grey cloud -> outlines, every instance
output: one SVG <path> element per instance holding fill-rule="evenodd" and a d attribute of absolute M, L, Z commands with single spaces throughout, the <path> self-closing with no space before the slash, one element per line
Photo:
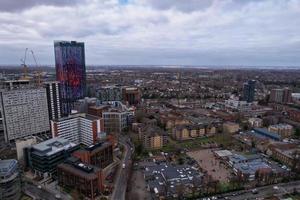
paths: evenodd
<path fill-rule="evenodd" d="M 157 9 L 165 10 L 172 9 L 172 8 L 175 9 L 179 10 L 183 12 L 188 12 L 205 9 L 212 5 L 213 1 L 214 0 L 145 0 L 148 4 Z"/>
<path fill-rule="evenodd" d="M 73 5 L 77 4 L 80 0 L 1 0 L 0 3 L 0 13 L 1 11 L 8 12 L 12 12 L 19 11 L 33 7 L 39 5 L 49 5 L 60 6 Z"/>

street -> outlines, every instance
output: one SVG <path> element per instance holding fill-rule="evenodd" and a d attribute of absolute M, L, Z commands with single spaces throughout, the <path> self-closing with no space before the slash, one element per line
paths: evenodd
<path fill-rule="evenodd" d="M 238 200 L 257 199 L 267 197 L 274 195 L 277 196 L 281 196 L 285 194 L 292 193 L 296 188 L 299 192 L 300 188 L 300 181 L 293 181 L 295 182 L 282 183 L 266 186 L 256 188 L 257 190 L 257 194 L 253 194 L 252 191 L 253 190 L 245 190 L 234 192 L 228 193 L 221 195 L 223 200 L 224 199 Z M 205 199 L 207 200 L 207 198 L 201 198 L 202 200 Z"/>
<path fill-rule="evenodd" d="M 115 184 L 114 183 L 115 187 L 114 190 L 111 196 L 111 199 L 116 200 L 123 200 L 125 199 L 125 195 L 126 193 L 128 176 L 130 172 L 130 167 L 132 163 L 131 162 L 131 158 L 133 150 L 130 149 L 135 147 L 132 146 L 134 145 L 130 145 L 128 141 L 128 137 L 120 137 L 120 139 L 119 143 L 124 146 L 124 156 L 122 160 L 121 161 L 119 169 L 117 173 L 117 178 Z M 122 167 L 123 164 L 125 164 L 125 168 Z"/>
<path fill-rule="evenodd" d="M 29 184 L 25 184 L 23 189 L 24 193 L 28 195 L 36 200 L 56 200 L 55 195 L 47 191 L 42 188 L 41 189 L 39 188 L 35 185 Z"/>

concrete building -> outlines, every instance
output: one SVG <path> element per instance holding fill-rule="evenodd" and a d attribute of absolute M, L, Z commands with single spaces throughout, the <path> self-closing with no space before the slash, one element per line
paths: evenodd
<path fill-rule="evenodd" d="M 9 159 L 11 160 L 0 160 L 0 199 L 7 200 L 16 200 L 20 199 L 21 195 L 21 180 L 20 175 L 18 169 L 18 162 L 15 160 Z"/>
<path fill-rule="evenodd" d="M 37 144 L 37 138 L 34 136 L 29 136 L 27 137 L 18 139 L 15 141 L 17 153 L 17 158 L 19 161 L 19 162 L 24 160 L 24 152 L 25 148 L 29 147 L 33 145 Z"/>
<path fill-rule="evenodd" d="M 78 144 L 83 144 L 88 146 L 96 143 L 99 137 L 99 134 L 103 133 L 104 129 L 104 124 L 102 119 L 98 117 L 92 115 L 84 114 L 73 114 L 73 115 L 55 120 L 51 120 L 51 125 L 52 137 L 58 137 L 66 139 L 70 141 L 71 142 Z"/>
<path fill-rule="evenodd" d="M 97 89 L 97 97 L 101 102 L 112 101 L 122 101 L 122 90 L 121 86 L 117 86 L 113 85 L 114 86 L 104 86 Z"/>
<path fill-rule="evenodd" d="M 103 169 L 105 168 L 113 162 L 113 146 L 111 142 L 101 142 L 96 144 L 88 147 L 82 148 L 78 150 L 73 153 L 73 156 L 79 158 L 81 161 L 90 165 L 93 165 L 99 168 Z"/>
<path fill-rule="evenodd" d="M 52 82 L 46 82 L 45 81 L 44 86 L 46 89 L 47 100 L 48 106 L 49 119 L 51 120 L 61 118 L 62 116 L 62 110 L 60 100 L 61 102 L 60 93 L 60 85 L 58 81 L 54 81 Z"/>
<path fill-rule="evenodd" d="M 77 145 L 65 139 L 61 138 L 54 138 L 26 148 L 26 156 L 27 166 L 33 171 L 35 175 L 46 178 L 47 177 L 51 177 L 56 175 L 56 169 L 57 165 L 65 161 L 74 151 L 79 149 L 79 145 Z"/>
<path fill-rule="evenodd" d="M 227 122 L 223 124 L 223 131 L 224 133 L 228 133 L 232 134 L 233 133 L 237 133 L 240 129 L 240 128 L 239 124 L 231 122 Z"/>
<path fill-rule="evenodd" d="M 74 104 L 73 112 L 74 111 L 75 111 L 79 113 L 86 113 L 88 112 L 88 108 L 92 106 L 96 106 L 100 104 L 100 102 L 97 98 L 91 97 L 93 98 L 87 97 L 85 97 L 85 98 L 77 100 Z"/>
<path fill-rule="evenodd" d="M 256 81 L 254 80 L 250 80 L 246 83 L 244 83 L 243 88 L 243 100 L 249 102 L 253 102 L 255 99 L 255 87 Z"/>
<path fill-rule="evenodd" d="M 268 131 L 279 134 L 283 138 L 289 137 L 293 135 L 294 129 L 293 131 L 293 126 L 292 126 L 288 124 L 277 124 L 275 125 L 271 125 L 268 127 Z"/>
<path fill-rule="evenodd" d="M 20 89 L 5 90 L 0 92 L 0 109 L 2 116 L 3 120 L 4 134 L 6 142 L 27 136 L 34 135 L 42 133 L 46 133 L 50 131 L 49 119 L 47 102 L 46 89 L 44 88 L 32 88 L 28 87 Z"/>
<path fill-rule="evenodd" d="M 111 102 L 110 104 L 106 104 L 104 105 L 109 105 L 109 107 L 105 109 L 102 113 L 102 117 L 104 121 L 104 131 L 109 134 L 112 133 L 121 133 L 124 129 L 128 127 L 129 123 L 129 119 L 132 114 L 132 112 L 128 110 L 128 108 L 120 102 Z"/>
<path fill-rule="evenodd" d="M 58 165 L 57 170 L 58 183 L 61 187 L 65 187 L 75 189 L 81 194 L 90 199 L 93 200 L 104 191 L 102 172 L 100 168 L 81 162 L 80 159 L 73 157 L 69 157 L 65 162 Z"/>

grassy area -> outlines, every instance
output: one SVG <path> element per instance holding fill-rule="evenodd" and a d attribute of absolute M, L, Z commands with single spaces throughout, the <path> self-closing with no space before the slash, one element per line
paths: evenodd
<path fill-rule="evenodd" d="M 21 200 L 33 200 L 33 199 L 25 194 L 23 194 L 20 199 Z"/>
<path fill-rule="evenodd" d="M 215 135 L 210 137 L 206 137 L 196 138 L 191 140 L 183 141 L 178 141 L 170 140 L 169 144 L 164 147 L 165 152 L 172 151 L 176 148 L 177 148 L 186 149 L 184 148 L 191 149 L 195 149 L 203 147 L 203 146 L 208 144 L 212 144 L 217 143 L 215 144 L 221 145 L 225 147 L 229 146 L 231 144 L 232 140 L 230 135 L 222 134 L 217 134 Z"/>
<path fill-rule="evenodd" d="M 294 200 L 300 200 L 300 194 L 299 193 L 297 194 L 288 194 L 284 195 L 284 198 L 292 198 Z"/>

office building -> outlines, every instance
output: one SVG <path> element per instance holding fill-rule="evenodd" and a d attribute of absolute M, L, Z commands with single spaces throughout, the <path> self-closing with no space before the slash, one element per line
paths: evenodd
<path fill-rule="evenodd" d="M 65 139 L 61 138 L 53 138 L 27 148 L 26 149 L 26 162 L 28 167 L 33 171 L 35 175 L 42 177 L 51 177 L 56 175 L 56 169 L 57 165 L 65 161 L 72 153 L 80 148 L 79 146 Z"/>
<path fill-rule="evenodd" d="M 88 146 L 90 147 L 85 147 L 78 150 L 73 153 L 73 156 L 79 158 L 81 161 L 90 165 L 93 165 L 99 168 L 103 169 L 109 165 L 113 162 L 113 147 L 111 142 L 101 142 L 94 145 Z"/>
<path fill-rule="evenodd" d="M 88 108 L 91 106 L 93 106 L 100 105 L 100 101 L 96 98 L 85 97 L 85 98 L 77 100 L 74 105 L 73 111 L 74 110 L 76 112 L 82 113 L 86 113 L 88 112 Z"/>
<path fill-rule="evenodd" d="M 58 165 L 57 170 L 58 183 L 61 187 L 65 187 L 75 189 L 81 194 L 89 199 L 93 200 L 104 191 L 102 172 L 100 168 L 81 162 L 80 159 L 74 157 L 70 157 L 65 162 Z"/>
<path fill-rule="evenodd" d="M 122 89 L 122 91 L 123 101 L 124 101 L 130 105 L 135 105 L 135 106 L 139 104 L 141 100 L 141 94 L 139 88 L 131 87 L 126 87 Z"/>
<path fill-rule="evenodd" d="M 110 133 L 121 133 L 124 129 L 128 127 L 129 119 L 130 115 L 131 117 L 131 112 L 129 111 L 127 107 L 120 102 L 113 102 L 110 104 L 104 104 L 110 106 L 102 112 L 102 117 L 104 121 L 104 131 L 109 134 Z"/>
<path fill-rule="evenodd" d="M 250 80 L 246 83 L 244 83 L 243 88 L 243 100 L 249 102 L 253 102 L 255 99 L 255 87 L 256 81 L 254 80 Z"/>
<path fill-rule="evenodd" d="M 0 199 L 7 200 L 15 200 L 20 199 L 21 195 L 21 180 L 20 175 L 18 169 L 18 162 L 15 160 L 12 159 L 8 160 L 0 160 Z"/>
<path fill-rule="evenodd" d="M 85 56 L 84 43 L 72 41 L 71 42 L 67 41 L 58 41 L 54 43 L 55 56 L 56 72 L 56 77 L 57 81 L 61 84 L 61 91 L 60 89 L 62 108 L 62 114 L 66 115 L 70 114 L 76 100 L 81 99 L 85 96 L 86 90 L 86 77 Z"/>
<path fill-rule="evenodd" d="M 290 89 L 289 88 L 286 88 L 282 89 L 272 89 L 270 93 L 270 102 L 279 103 L 291 103 L 292 99 L 292 93 Z"/>
<path fill-rule="evenodd" d="M 32 135 L 43 133 L 48 133 L 50 129 L 49 120 L 47 101 L 46 90 L 45 88 L 33 88 L 29 87 L 27 88 L 16 89 L 8 90 L 4 90 L 0 92 L 0 109 L 3 122 L 4 136 L 6 142 L 20 138 Z"/>
<path fill-rule="evenodd" d="M 48 106 L 49 119 L 51 120 L 60 118 L 62 117 L 61 110 L 61 105 L 60 100 L 61 102 L 60 93 L 60 85 L 58 81 L 54 81 L 52 82 L 48 82 L 44 83 L 44 86 L 46 89 L 47 100 Z"/>
<path fill-rule="evenodd" d="M 51 121 L 51 125 L 52 137 L 58 137 L 66 139 L 70 141 L 71 142 L 78 144 L 90 145 L 95 144 L 98 139 L 98 135 L 104 132 L 104 127 L 103 120 L 100 118 L 92 115 L 84 114 L 74 114 L 67 117 L 59 118 L 61 119 L 53 120 Z"/>
<path fill-rule="evenodd" d="M 122 88 L 119 86 L 105 86 L 98 89 L 97 90 L 97 95 L 98 99 L 102 102 L 109 101 L 121 101 L 122 99 Z"/>

